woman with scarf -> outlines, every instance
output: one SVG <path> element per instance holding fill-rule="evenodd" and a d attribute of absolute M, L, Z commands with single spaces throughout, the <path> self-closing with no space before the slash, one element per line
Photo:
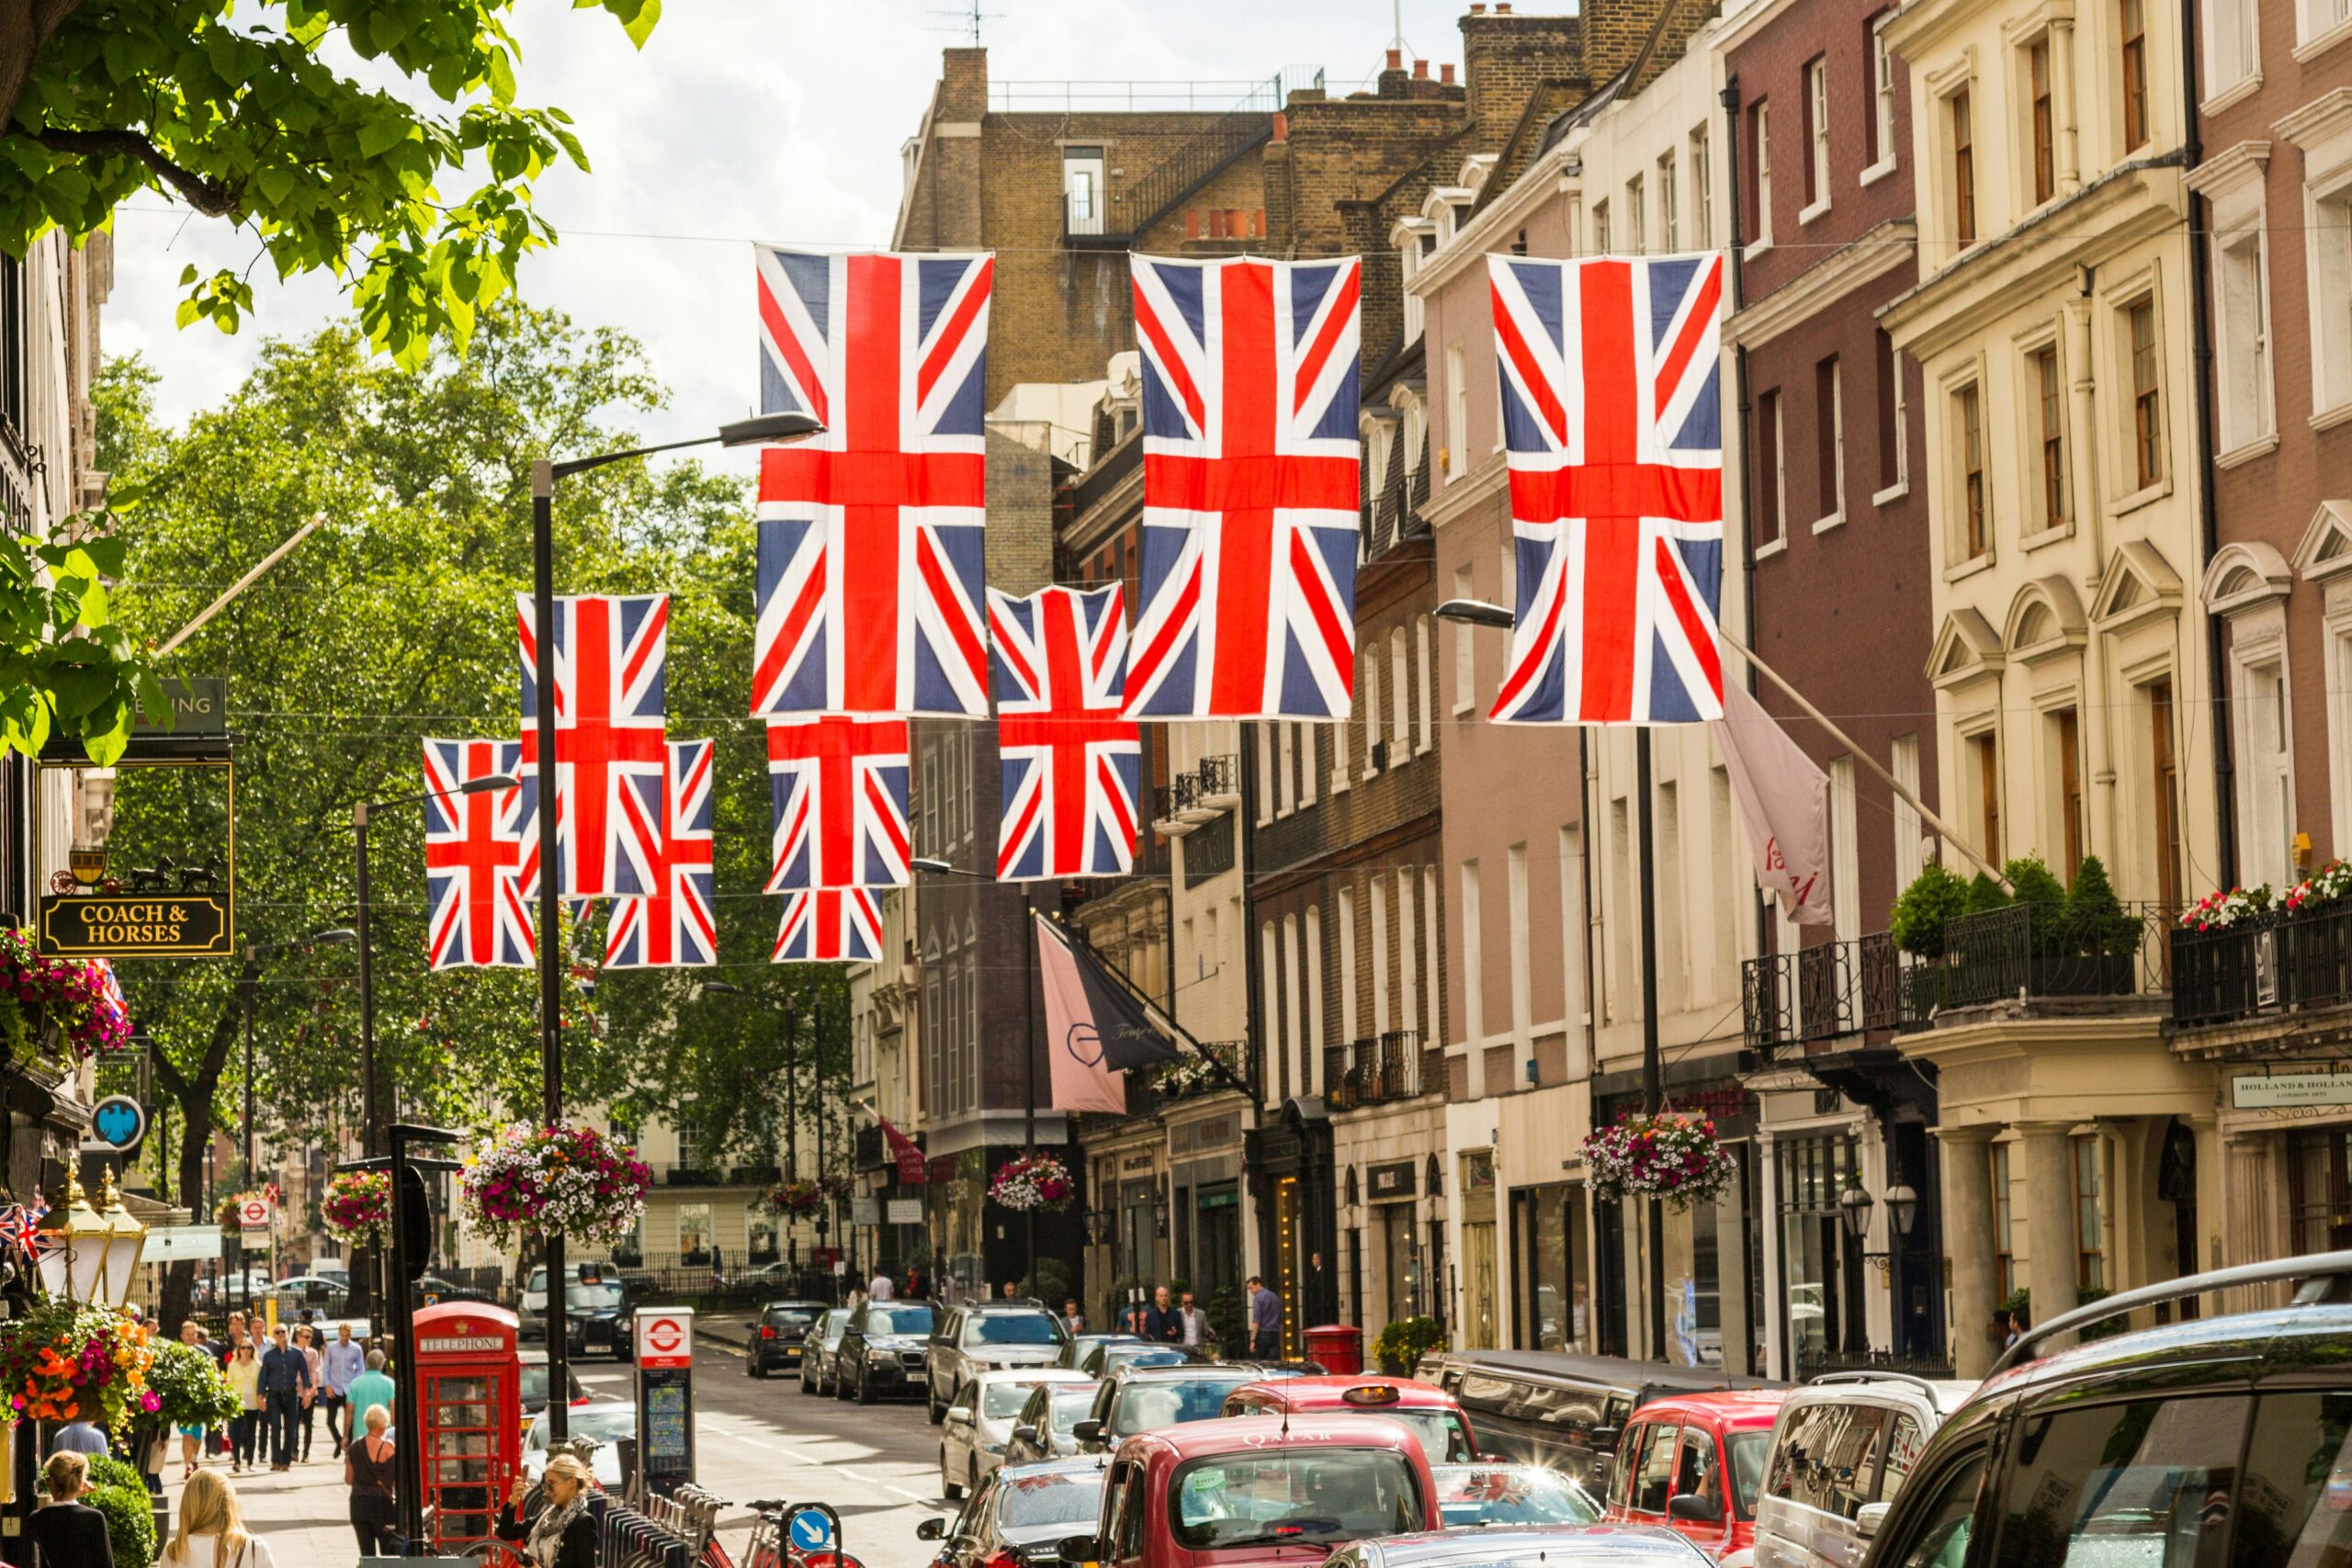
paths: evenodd
<path fill-rule="evenodd" d="M 598 1535 L 596 1522 L 585 1508 L 593 1474 L 585 1462 L 569 1453 L 553 1456 L 545 1468 L 540 1511 L 526 1520 L 522 1513 L 527 1494 L 526 1480 L 516 1477 L 507 1504 L 501 1511 L 496 1531 L 499 1539 L 521 1544 L 524 1556 L 537 1568 L 597 1568 Z"/>

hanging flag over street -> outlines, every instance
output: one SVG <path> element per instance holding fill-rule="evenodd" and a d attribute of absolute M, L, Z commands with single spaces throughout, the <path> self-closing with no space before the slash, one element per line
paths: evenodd
<path fill-rule="evenodd" d="M 1501 254 L 1488 257 L 1517 559 L 1517 623 L 1491 718 L 1500 722 L 1594 724 L 1688 722 L 1721 716 L 1723 680 L 1715 637 L 1723 549 L 1721 424 L 1717 369 L 1723 261 L 1713 255 L 1552 262 Z"/>
<path fill-rule="evenodd" d="M 1089 593 L 1052 586 L 1024 599 L 989 591 L 989 614 L 1003 784 L 997 873 L 1003 881 L 1122 874 L 1132 869 L 1141 785 L 1141 727 L 1121 717 L 1128 642 L 1121 587 L 1116 584 Z"/>
<path fill-rule="evenodd" d="M 533 963 L 534 938 L 521 884 L 523 847 L 518 827 L 519 788 L 459 794 L 467 780 L 516 773 L 519 744 L 500 740 L 425 739 L 423 743 L 424 840 L 428 911 L 426 936 L 429 970 L 465 967 L 527 967 Z"/>
<path fill-rule="evenodd" d="M 875 962 L 880 959 L 882 947 L 881 913 L 876 896 L 866 888 L 826 888 L 794 893 L 786 898 L 772 962 Z"/>
<path fill-rule="evenodd" d="M 909 817 L 910 740 L 908 721 L 831 715 L 804 718 L 773 718 L 766 728 L 773 801 L 772 866 L 766 892 L 794 892 L 818 887 L 899 886 L 910 881 L 910 833 Z"/>
<path fill-rule="evenodd" d="M 1751 846 L 1758 885 L 1780 898 L 1785 919 L 1801 925 L 1834 924 L 1830 858 L 1828 778 L 1737 680 L 1724 686 L 1724 712 L 1719 733 L 1725 767 Z"/>
<path fill-rule="evenodd" d="M 1178 1058 L 1180 1054 L 1170 1036 L 1134 996 L 1103 970 L 1099 961 L 1046 917 L 1032 913 L 1045 1006 L 1051 1108 L 1059 1111 L 1096 1111 L 1126 1114 L 1124 1086 L 1117 1073 Z"/>
<path fill-rule="evenodd" d="M 709 965 L 717 962 L 712 787 L 713 741 L 703 739 L 669 742 L 667 776 L 656 793 L 634 779 L 628 802 L 633 830 L 659 838 L 652 866 L 655 893 L 614 902 L 604 964 L 608 968 Z"/>
<path fill-rule="evenodd" d="M 594 898 L 648 894 L 655 890 L 652 863 L 658 845 L 628 810 L 628 796 L 634 783 L 659 790 L 665 763 L 666 595 L 622 596 L 582 595 L 554 601 L 559 892 L 566 897 Z M 521 772 L 525 778 L 519 822 L 526 897 L 537 896 L 538 868 L 536 631 L 530 595 L 516 594 L 522 675 Z"/>
<path fill-rule="evenodd" d="M 805 412 L 826 424 L 820 436 L 763 452 L 758 494 L 757 614 L 752 711 L 755 716 L 825 711 L 986 716 L 987 674 L 983 636 L 984 366 L 993 258 L 982 256 L 821 255 L 756 247 L 763 412 Z"/>
<path fill-rule="evenodd" d="M 1358 417 L 1359 263 L 1353 259 L 1297 264 L 1249 260 L 1195 262 L 1132 256 L 1141 367 L 1145 486 L 1141 583 L 1126 701 L 1130 716 L 1345 718 L 1351 708 L 1360 473 Z"/>

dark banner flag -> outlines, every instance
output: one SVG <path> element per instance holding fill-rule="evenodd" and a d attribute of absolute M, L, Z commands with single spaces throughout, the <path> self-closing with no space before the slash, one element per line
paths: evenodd
<path fill-rule="evenodd" d="M 1119 1072 L 1180 1057 L 1174 1043 L 1139 1001 L 1107 973 L 1096 958 L 1043 916 L 1033 916 L 1046 1008 L 1051 1109 L 1125 1114 L 1126 1106 Z"/>

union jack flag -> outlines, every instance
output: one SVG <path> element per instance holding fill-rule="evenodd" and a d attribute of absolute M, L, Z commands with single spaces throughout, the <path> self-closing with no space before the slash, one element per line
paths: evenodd
<path fill-rule="evenodd" d="M 717 963 L 712 787 L 713 741 L 705 739 L 668 742 L 667 776 L 655 794 L 633 779 L 629 801 L 633 830 L 658 839 L 653 868 L 656 891 L 648 897 L 616 899 L 611 911 L 604 964 L 608 968 L 707 965 Z"/>
<path fill-rule="evenodd" d="M 1723 545 L 1721 423 L 1717 375 L 1722 262 L 1718 255 L 1555 262 L 1498 255 L 1488 258 L 1517 558 L 1517 620 L 1505 675 L 1490 716 L 1500 722 L 1587 724 L 1691 722 L 1722 716 L 1722 674 L 1716 643 Z"/>
<path fill-rule="evenodd" d="M 38 1238 L 40 1224 L 51 1210 L 45 1201 L 37 1197 L 28 1206 L 13 1204 L 0 1209 L 0 1239 L 28 1250 L 33 1247 Z"/>
<path fill-rule="evenodd" d="M 879 962 L 882 949 L 881 911 L 876 895 L 867 888 L 819 888 L 792 894 L 786 898 L 778 938 L 771 957 L 774 962 Z"/>
<path fill-rule="evenodd" d="M 989 596 L 1003 788 L 998 858 L 998 878 L 1015 881 L 1127 874 L 1131 869 L 1137 826 L 1141 768 L 1140 726 L 1122 717 L 1127 638 L 1121 587 L 1114 585 L 1090 593 L 1052 586 L 1023 599 L 991 590 Z"/>
<path fill-rule="evenodd" d="M 794 892 L 820 887 L 906 886 L 910 879 L 910 832 L 909 819 L 910 741 L 908 721 L 828 715 L 806 719 L 770 719 L 767 739 L 774 806 L 772 872 L 765 891 Z"/>
<path fill-rule="evenodd" d="M 534 961 L 534 934 L 522 887 L 523 844 L 517 827 L 519 788 L 463 794 L 460 787 L 470 779 L 516 773 L 520 745 L 495 739 L 425 739 L 423 744 L 428 918 L 426 931 L 429 971 L 458 967 L 530 966 Z"/>
<path fill-rule="evenodd" d="M 757 248 L 763 410 L 808 412 L 827 427 L 820 436 L 763 451 L 758 495 L 757 616 L 752 710 L 756 715 L 824 711 L 986 716 L 987 672 L 982 630 L 984 483 L 984 358 L 993 259 L 987 256 L 819 255 Z"/>
<path fill-rule="evenodd" d="M 1145 485 L 1140 596 L 1125 708 L 1129 716 L 1341 718 L 1350 713 L 1360 482 L 1358 262 L 1188 261 L 1132 257 L 1142 378 Z"/>
<path fill-rule="evenodd" d="M 666 761 L 664 694 L 668 596 L 623 596 L 560 597 L 554 602 L 559 892 L 571 899 L 644 896 L 657 891 L 652 862 L 660 845 L 629 807 L 632 788 L 659 791 Z M 519 829 L 525 849 L 522 874 L 526 897 L 536 897 L 538 874 L 536 630 L 530 595 L 517 593 L 523 714 L 519 762 L 524 777 Z"/>

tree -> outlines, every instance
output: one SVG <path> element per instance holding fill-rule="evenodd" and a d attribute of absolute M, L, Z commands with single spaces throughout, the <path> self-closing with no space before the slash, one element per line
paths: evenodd
<path fill-rule="evenodd" d="M 516 45 L 504 22 L 514 0 L 266 0 L 238 15 L 231 0 L 14 0 L 0 8 L 0 154 L 12 177 L 0 181 L 0 249 L 17 256 L 51 226 L 80 243 L 132 194 L 150 188 L 250 231 L 280 277 L 324 269 L 348 281 L 371 344 L 413 367 L 445 334 L 461 344 L 478 313 L 501 297 L 523 255 L 555 238 L 533 207 L 535 181 L 559 161 L 589 166 L 563 110 L 517 106 Z M 223 268 L 203 278 L 189 267 L 180 318 L 233 331 L 254 298 L 244 275 Z M 389 64 L 424 100 L 413 103 L 334 70 L 325 47 L 332 37 L 363 60 Z M 660 0 L 576 0 L 611 12 L 640 47 L 660 16 Z M 486 166 L 490 177 L 452 201 L 436 186 Z"/>

